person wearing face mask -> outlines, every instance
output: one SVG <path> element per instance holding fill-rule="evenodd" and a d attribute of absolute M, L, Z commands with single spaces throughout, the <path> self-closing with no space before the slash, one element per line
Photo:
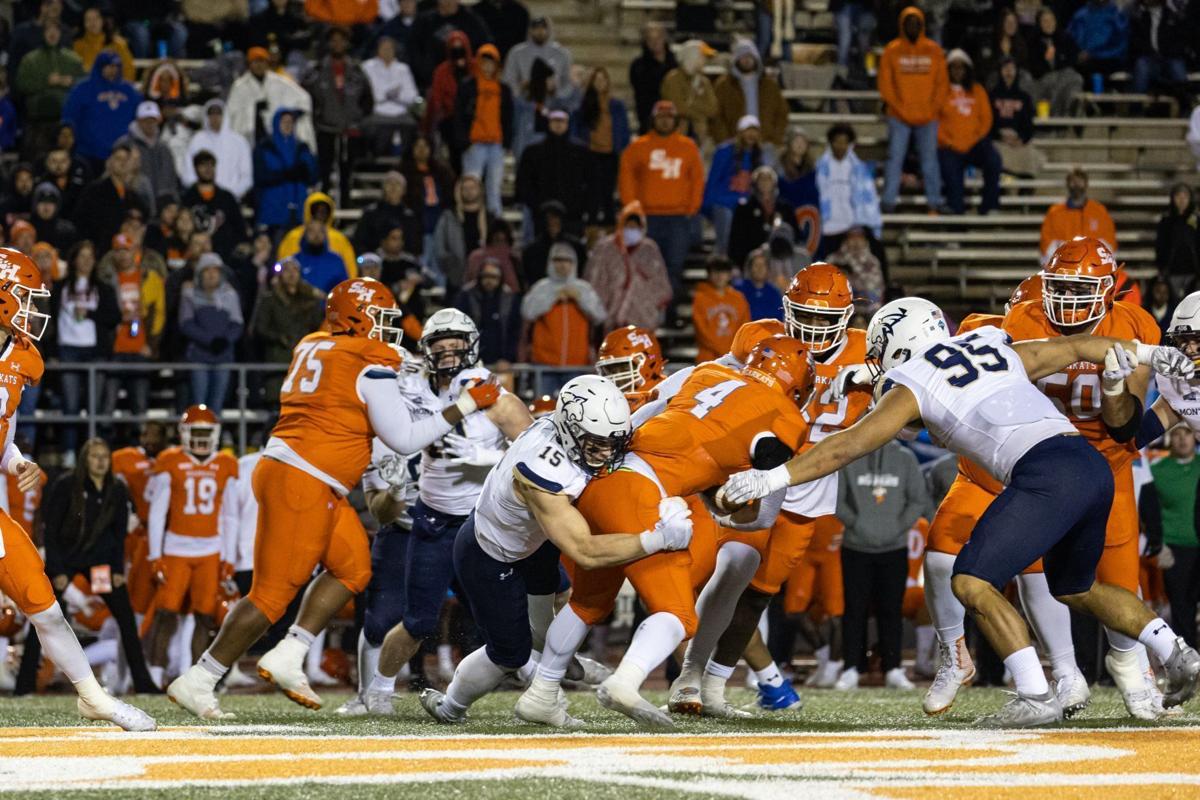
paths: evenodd
<path fill-rule="evenodd" d="M 1051 206 L 1044 219 L 1041 227 L 1040 246 L 1044 264 L 1062 243 L 1070 242 L 1077 237 L 1092 237 L 1100 239 L 1114 252 L 1117 248 L 1115 225 L 1106 207 L 1101 202 L 1088 198 L 1088 177 L 1082 168 L 1077 166 L 1067 174 L 1066 181 L 1068 195 L 1065 201 Z"/>
<path fill-rule="evenodd" d="M 533 363 L 567 368 L 559 373 L 545 376 L 543 384 L 536 389 L 537 393 L 556 390 L 573 375 L 590 368 L 591 363 L 590 328 L 606 321 L 608 311 L 590 283 L 577 277 L 577 264 L 574 251 L 569 245 L 558 243 L 551 248 L 549 274 L 530 288 L 522 302 L 521 314 L 531 328 L 531 347 L 529 360 Z"/>
<path fill-rule="evenodd" d="M 594 287 L 601 301 L 609 311 L 608 324 L 615 328 L 631 325 L 653 330 L 662 323 L 665 310 L 671 301 L 672 293 L 666 265 L 659 247 L 645 235 L 646 223 L 641 204 L 635 201 L 626 206 L 619 214 L 616 230 L 598 241 L 588 257 L 584 274 L 585 280 Z"/>

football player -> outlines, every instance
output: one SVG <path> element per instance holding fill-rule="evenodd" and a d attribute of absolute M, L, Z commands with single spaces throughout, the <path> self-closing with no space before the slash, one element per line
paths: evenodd
<path fill-rule="evenodd" d="M 37 548 L 22 527 L 7 513 L 0 512 L 0 593 L 9 598 L 34 627 L 46 656 L 68 677 L 78 694 L 77 709 L 85 719 L 109 721 L 128 731 L 155 731 L 156 722 L 142 711 L 108 695 L 94 677 L 86 657 L 59 604 Z M 40 339 L 51 318 L 37 310 L 36 302 L 50 298 L 38 267 L 30 258 L 14 249 L 0 247 L 0 373 L 0 434 L 4 442 L 0 463 L 0 472 L 18 478 L 17 489 L 22 493 L 34 490 L 42 480 L 41 469 L 22 455 L 14 443 L 17 408 L 25 388 L 38 385 L 45 368 L 34 342 Z"/>
<path fill-rule="evenodd" d="M 625 461 L 632 430 L 627 400 L 614 384 L 601 376 L 585 375 L 571 380 L 561 389 L 553 416 L 535 421 L 512 444 L 489 474 L 474 509 L 456 536 L 454 547 L 455 571 L 486 645 L 462 659 L 445 694 L 429 688 L 420 696 L 423 708 L 440 723 L 464 722 L 467 708 L 512 674 L 526 680 L 531 673 L 533 643 L 528 610 L 528 596 L 553 596 L 559 587 L 559 551 L 577 565 L 576 575 L 637 561 L 662 551 L 675 551 L 684 558 L 692 532 L 691 512 L 680 496 L 663 497 L 655 489 L 653 514 L 634 520 L 627 516 L 628 527 L 607 529 L 611 535 L 592 535 L 596 526 L 574 504 L 595 477 L 615 477 Z M 557 725 L 572 724 L 556 680 L 551 699 Z M 561 664 L 560 680 L 574 652 L 574 646 L 553 664 Z M 548 635 L 542 663 L 556 655 Z M 551 626 L 552 631 L 569 609 L 563 608 Z M 622 496 L 617 505 L 628 505 L 632 499 Z"/>
<path fill-rule="evenodd" d="M 216 414 L 204 405 L 193 405 L 184 412 L 178 426 L 181 445 L 163 450 L 155 460 L 146 491 L 149 501 L 148 534 L 148 555 L 157 586 L 154 598 L 155 613 L 149 640 L 149 662 L 156 682 L 161 683 L 170 645 L 186 602 L 195 620 L 191 645 L 193 661 L 199 658 L 216 629 L 216 608 L 220 583 L 233 579 L 238 527 L 236 488 L 238 464 L 232 456 L 218 451 L 221 426 Z"/>
<path fill-rule="evenodd" d="M 971 458 L 1007 487 L 979 520 L 954 564 L 953 589 L 1014 677 L 1018 695 L 985 722 L 1015 728 L 1061 721 L 1063 708 L 1049 687 L 1026 628 L 1000 591 L 1036 558 L 1044 558 L 1047 582 L 1055 598 L 1153 649 L 1166 668 L 1166 706 L 1179 705 L 1194 694 L 1200 675 L 1200 656 L 1148 609 L 1133 592 L 1096 579 L 1114 485 L 1108 464 L 1049 399 L 1030 384 L 1078 362 L 1104 363 L 1110 347 L 1123 347 L 1158 372 L 1177 377 L 1191 376 L 1195 366 L 1177 350 L 1114 338 L 1085 335 L 1011 344 L 1007 334 L 990 327 L 951 338 L 941 310 L 921 298 L 902 298 L 879 309 L 868 328 L 869 351 L 884 372 L 876 388 L 881 397 L 873 410 L 855 425 L 833 435 L 781 467 L 768 471 L 752 470 L 731 477 L 718 496 L 724 503 L 743 503 L 830 473 L 878 448 L 910 425 L 921 424 L 951 451 Z"/>
<path fill-rule="evenodd" d="M 1161 332 L 1155 320 L 1139 306 L 1115 299 L 1118 265 L 1110 248 L 1098 239 L 1079 237 L 1060 246 L 1042 270 L 1042 303 L 1027 302 L 1016 305 L 1006 316 L 1003 328 L 1016 341 L 1083 333 L 1137 340 L 1149 344 L 1158 344 Z M 1132 465 L 1138 453 L 1132 440 L 1142 420 L 1143 404 L 1151 373 L 1144 365 L 1133 370 L 1126 381 L 1131 409 L 1120 426 L 1107 425 L 1102 414 L 1101 365 L 1081 363 L 1042 378 L 1037 385 L 1074 424 L 1082 436 L 1104 456 L 1111 468 L 1116 487 L 1102 556 L 1097 571 L 1098 579 L 1136 593 L 1139 587 L 1140 568 L 1138 544 L 1139 528 Z M 1133 638 L 1108 629 L 1109 651 L 1104 662 L 1121 692 L 1128 712 L 1136 718 L 1155 719 L 1161 712 L 1157 689 L 1144 648 Z M 1049 602 L 1048 596 L 1031 585 L 1038 578 L 1026 578 L 1025 603 Z M 1046 633 L 1054 640 L 1067 640 L 1066 615 L 1061 613 L 1059 627 Z M 1050 646 L 1053 651 L 1066 648 Z"/>
<path fill-rule="evenodd" d="M 361 522 L 346 498 L 370 462 L 372 438 L 378 436 L 397 453 L 414 453 L 440 439 L 465 417 L 496 402 L 500 388 L 490 383 L 468 388 L 453 405 L 427 418 L 414 420 L 400 394 L 396 371 L 400 367 L 401 313 L 388 287 L 371 279 L 349 279 L 334 286 L 327 299 L 324 330 L 301 339 L 281 389 L 281 413 L 252 478 L 259 509 L 251 592 L 229 613 L 213 644 L 194 665 L 168 687 L 169 698 L 205 720 L 224 717 L 212 690 L 230 667 L 279 618 L 302 587 L 309 583 L 296 622 L 285 637 L 258 662 L 259 676 L 277 685 L 289 699 L 308 708 L 319 708 L 322 702 L 309 685 L 302 666 L 309 647 L 337 612 L 366 587 L 370 577 L 369 542 Z M 319 563 L 327 569 L 308 583 Z"/>
<path fill-rule="evenodd" d="M 443 439 L 425 448 L 421 459 L 418 498 L 409 511 L 411 534 L 401 528 L 384 526 L 372 541 L 372 576 L 363 628 L 366 647 L 380 649 L 375 670 L 362 701 L 368 713 L 391 714 L 396 675 L 417 651 L 424 639 L 438 633 L 440 613 L 454 577 L 453 540 L 476 502 L 490 469 L 502 458 L 507 445 L 533 422 L 528 410 L 517 396 L 502 390 L 499 399 L 483 413 L 465 419 Z M 425 322 L 420 347 L 425 369 L 401 374 L 401 392 L 414 417 L 431 416 L 474 385 L 492 380 L 492 373 L 479 365 L 479 332 L 470 317 L 455 308 L 437 311 Z M 401 515 L 396 498 L 375 481 L 365 487 L 369 506 L 381 521 Z M 553 616 L 553 598 L 538 597 L 530 606 L 531 616 L 543 619 L 533 628 L 543 632 Z"/>
<path fill-rule="evenodd" d="M 168 439 L 166 424 L 158 421 L 146 421 L 141 427 L 138 445 L 118 449 L 112 453 L 112 469 L 115 476 L 126 484 L 133 506 L 138 526 L 127 535 L 125 545 L 126 559 L 128 563 L 127 580 L 131 604 L 138 617 L 149 613 L 155 589 L 154 574 L 149 561 L 147 532 L 149 506 L 146 489 L 155 459 L 167 445 Z"/>
<path fill-rule="evenodd" d="M 646 328 L 629 325 L 612 331 L 607 334 L 600 346 L 596 363 L 596 372 L 616 384 L 625 396 L 633 412 L 649 401 L 656 398 L 655 389 L 665 378 L 664 369 L 665 363 L 659 342 L 653 332 Z"/>
<path fill-rule="evenodd" d="M 764 340 L 752 350 L 740 372 L 711 361 L 696 368 L 664 410 L 638 428 L 623 469 L 591 484 L 580 498 L 579 507 L 595 534 L 607 534 L 648 524 L 664 497 L 691 497 L 719 485 L 727 476 L 750 464 L 780 463 L 802 443 L 808 426 L 800 412 L 814 389 L 810 357 L 796 341 L 780 335 Z M 649 612 L 613 675 L 602 683 L 596 696 L 603 705 L 650 727 L 672 727 L 669 716 L 642 698 L 638 692 L 647 675 L 696 631 L 697 623 L 690 553 L 664 553 L 613 569 L 577 568 L 570 602 L 555 618 L 547 635 L 546 649 L 531 686 L 517 703 L 516 713 L 525 720 L 554 725 L 570 724 L 554 703 L 567 665 L 591 626 L 604 620 L 614 607 L 617 594 L 626 579 L 630 580 Z M 776 501 L 753 510 L 756 530 L 770 526 L 783 499 L 782 492 Z M 693 515 L 693 523 L 712 526 L 712 517 Z"/>

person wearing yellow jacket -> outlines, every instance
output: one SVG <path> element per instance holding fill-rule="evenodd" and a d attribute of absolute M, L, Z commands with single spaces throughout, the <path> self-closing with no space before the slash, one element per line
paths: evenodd
<path fill-rule="evenodd" d="M 941 184 L 937 158 L 937 138 L 938 114 L 944 104 L 948 91 L 945 57 L 941 47 L 925 35 L 925 16 L 917 7 L 907 7 L 900 12 L 899 20 L 900 34 L 885 47 L 879 66 L 878 89 L 886 106 L 888 131 L 888 155 L 882 204 L 884 211 L 894 211 L 898 197 L 903 165 L 910 141 L 914 140 L 919 155 L 926 196 L 931 210 L 938 208 L 940 203 Z"/>
<path fill-rule="evenodd" d="M 986 214 L 998 208 L 1002 160 L 990 137 L 993 118 L 989 96 L 983 86 L 974 79 L 972 60 L 962 49 L 954 49 L 947 56 L 950 90 L 938 116 L 938 159 L 947 205 L 953 214 L 963 214 L 965 210 L 964 193 L 964 174 L 968 165 L 978 168 L 983 172 L 984 186 L 979 213 Z"/>
<path fill-rule="evenodd" d="M 304 223 L 293 228 L 283 237 L 277 249 L 276 259 L 281 260 L 298 252 L 302 241 L 306 224 L 314 218 L 325 222 L 327 230 L 327 243 L 330 250 L 340 256 L 345 265 L 347 275 L 352 278 L 358 276 L 356 254 L 348 238 L 334 226 L 334 201 L 330 196 L 322 192 L 311 192 L 304 202 Z"/>

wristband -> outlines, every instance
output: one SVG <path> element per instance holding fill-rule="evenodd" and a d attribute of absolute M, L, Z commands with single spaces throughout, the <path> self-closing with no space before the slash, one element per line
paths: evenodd
<path fill-rule="evenodd" d="M 1136 344 L 1136 357 L 1139 364 L 1144 364 L 1149 365 L 1153 358 L 1157 348 L 1155 346 L 1142 343 L 1136 339 L 1132 341 Z"/>
<path fill-rule="evenodd" d="M 1125 392 L 1125 382 L 1124 378 L 1120 378 L 1110 389 L 1106 382 L 1102 380 L 1102 395 L 1111 397 L 1120 395 Z"/>
<path fill-rule="evenodd" d="M 790 487 L 791 477 L 788 469 L 787 462 L 767 471 L 768 485 L 771 493 Z"/>
<path fill-rule="evenodd" d="M 648 530 L 639 534 L 641 545 L 647 555 L 659 552 L 664 546 L 663 535 L 657 531 Z"/>
<path fill-rule="evenodd" d="M 457 407 L 464 418 L 478 410 L 478 405 L 474 399 L 468 391 L 464 391 L 453 405 Z"/>

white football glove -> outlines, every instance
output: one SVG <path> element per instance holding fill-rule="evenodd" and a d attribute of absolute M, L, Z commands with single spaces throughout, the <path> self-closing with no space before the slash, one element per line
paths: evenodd
<path fill-rule="evenodd" d="M 408 476 L 406 459 L 398 455 L 388 455 L 381 460 L 378 467 L 379 476 L 388 484 L 387 493 L 392 500 L 399 501 L 404 499 Z"/>
<path fill-rule="evenodd" d="M 830 384 L 827 394 L 828 399 L 822 398 L 822 402 L 837 403 L 851 391 L 855 389 L 870 387 L 872 380 L 871 373 L 865 364 L 856 364 L 841 368 Z"/>
<path fill-rule="evenodd" d="M 1114 345 L 1106 352 L 1102 377 L 1102 391 L 1104 395 L 1113 396 L 1123 394 L 1125 387 L 1125 379 L 1137 369 L 1138 365 L 1136 356 L 1120 345 Z"/>
<path fill-rule="evenodd" d="M 1138 363 L 1149 365 L 1154 372 L 1170 378 L 1191 378 L 1195 370 L 1195 366 L 1192 360 L 1176 348 L 1167 346 L 1152 346 L 1137 342 L 1137 348 L 1136 359 Z"/>
<path fill-rule="evenodd" d="M 449 457 L 448 463 L 454 465 L 464 465 L 480 467 L 491 467 L 498 463 L 503 458 L 504 450 L 482 447 L 468 438 L 450 432 L 442 439 L 443 451 Z"/>
<path fill-rule="evenodd" d="M 732 475 L 718 492 L 717 499 L 728 506 L 738 506 L 767 496 L 790 485 L 790 480 L 786 464 L 770 470 L 749 470 Z"/>
<path fill-rule="evenodd" d="M 640 534 L 642 547 L 648 555 L 665 550 L 682 550 L 688 547 L 692 537 L 693 525 L 691 519 L 691 511 L 684 499 L 677 497 L 670 497 L 661 501 L 659 505 L 660 518 L 653 529 Z"/>

